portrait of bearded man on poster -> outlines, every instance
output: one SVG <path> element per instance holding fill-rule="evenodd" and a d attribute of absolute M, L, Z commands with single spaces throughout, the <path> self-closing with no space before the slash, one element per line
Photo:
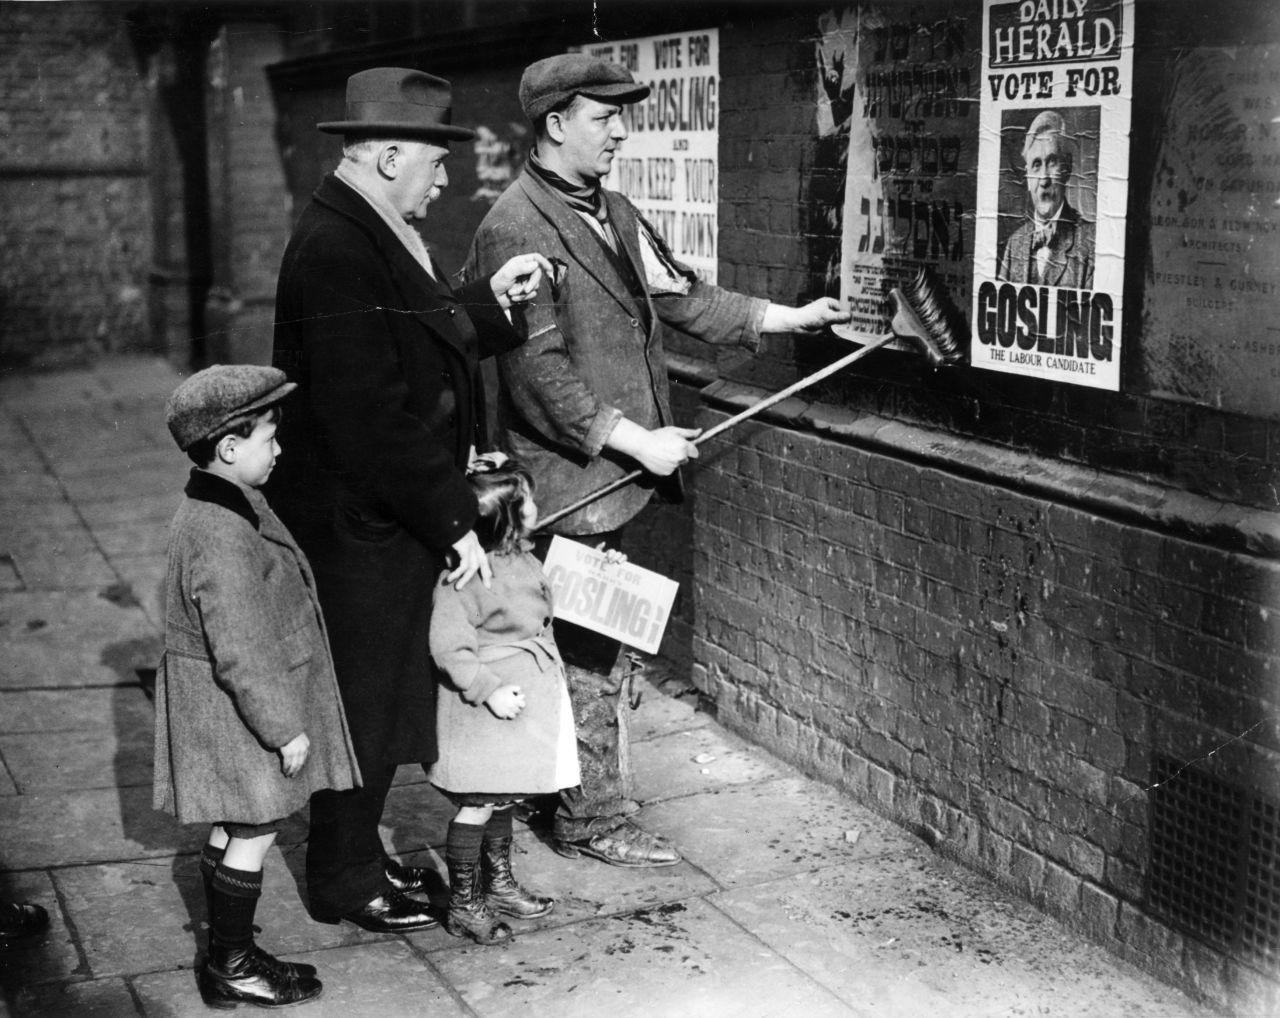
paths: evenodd
<path fill-rule="evenodd" d="M 1010 282 L 1090 290 L 1094 284 L 1095 232 L 1093 221 L 1079 208 L 1087 200 L 1090 210 L 1097 192 L 1096 157 L 1091 172 L 1078 173 L 1080 151 L 1086 138 L 1092 140 L 1096 150 L 1097 107 L 1084 109 L 1043 110 L 1034 115 L 1022 136 L 1019 171 L 1024 190 L 1012 203 L 1013 188 L 1002 187 L 1000 209 L 1001 222 L 1020 221 L 1003 246 L 996 278 Z M 1016 137 L 1021 129 L 1017 121 L 1026 117 L 1028 110 L 1006 114 L 1001 130 L 1005 138 Z M 1096 127 L 1090 135 L 1086 121 L 1091 119 Z"/>

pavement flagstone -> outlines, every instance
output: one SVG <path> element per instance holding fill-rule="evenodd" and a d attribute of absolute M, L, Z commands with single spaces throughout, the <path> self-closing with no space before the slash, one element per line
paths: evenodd
<path fill-rule="evenodd" d="M 403 936 L 312 923 L 303 907 L 305 816 L 291 819 L 268 858 L 259 924 L 268 950 L 319 967 L 325 994 L 295 1012 L 313 1018 L 790 1018 L 1046 1015 L 1199 1018 L 1216 1013 L 1104 952 L 988 882 L 936 856 L 924 843 L 843 795 L 723 730 L 657 661 L 632 728 L 641 823 L 672 837 L 686 861 L 667 869 L 626 870 L 555 855 L 540 832 L 518 826 L 513 858 L 518 878 L 559 901 L 553 914 L 517 926 L 513 943 L 485 949 L 436 929 Z M 204 935 L 197 852 L 207 834 L 150 809 L 152 722 L 149 687 L 160 648 L 165 531 L 189 467 L 163 426 L 162 405 L 181 377 L 164 360 L 122 356 L 85 369 L 0 377 L 0 895 L 44 904 L 53 919 L 47 935 L 0 951 L 0 1017 L 152 1018 L 206 1015 L 192 976 Z M 440 867 L 450 807 L 413 768 L 400 769 L 381 828 L 389 851 L 411 864 Z M 428 895 L 439 905 L 447 893 L 442 882 Z"/>

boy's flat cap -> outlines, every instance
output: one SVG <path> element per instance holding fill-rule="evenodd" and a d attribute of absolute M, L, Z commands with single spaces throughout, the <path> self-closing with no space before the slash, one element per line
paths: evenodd
<path fill-rule="evenodd" d="M 570 53 L 545 58 L 528 66 L 523 73 L 519 87 L 519 101 L 527 117 L 532 121 L 576 95 L 608 103 L 629 104 L 645 98 L 651 92 L 648 85 L 636 82 L 627 67 L 580 53 Z"/>
<path fill-rule="evenodd" d="M 255 365 L 214 365 L 193 374 L 182 382 L 167 400 L 165 409 L 166 423 L 179 448 L 185 451 L 196 442 L 234 420 L 263 410 L 280 401 L 297 387 L 279 368 Z"/>

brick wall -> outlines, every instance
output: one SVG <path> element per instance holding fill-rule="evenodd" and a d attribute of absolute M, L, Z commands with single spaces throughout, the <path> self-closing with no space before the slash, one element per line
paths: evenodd
<path fill-rule="evenodd" d="M 1129 323 L 1121 394 L 967 369 L 934 376 L 909 357 L 889 354 L 842 373 L 813 391 L 828 402 L 1146 480 L 1153 480 L 1229 502 L 1273 510 L 1280 502 L 1280 421 L 1249 417 L 1149 393 L 1139 322 Z M 829 6 L 755 4 L 751 17 L 730 18 L 722 27 L 720 252 L 722 280 L 728 286 L 793 302 L 827 293 L 826 268 L 839 249 L 839 209 L 843 199 L 845 135 L 819 140 L 816 123 L 818 15 Z M 1139 5 L 1129 244 L 1128 302 L 1140 309 L 1146 283 L 1142 268 L 1158 167 L 1154 165 L 1155 139 L 1161 129 L 1160 102 L 1172 73 L 1166 59 L 1179 45 L 1235 45 L 1280 34 L 1280 25 L 1263 4 L 1233 3 L 1221 18 L 1207 19 L 1203 5 L 1142 0 Z M 777 387 L 833 358 L 833 347 L 815 343 L 797 347 L 787 344 L 734 377 Z M 958 20 L 973 41 L 982 6 L 974 2 L 885 3 L 864 5 L 889 23 L 918 27 L 946 19 Z"/>
<path fill-rule="evenodd" d="M 72 2 L 53 4 L 5 4 L 0 7 L 0 133 L 5 141 L 0 167 L 0 365 L 57 363 L 104 351 L 148 348 L 146 293 L 151 231 L 147 179 L 146 87 L 136 65 L 119 4 Z"/>
<path fill-rule="evenodd" d="M 716 704 L 720 720 L 915 829 L 928 840 L 1165 978 L 1219 1000 L 1276 993 L 1250 965 L 1154 922 L 1149 905 L 1153 756 L 1162 755 L 1264 798 L 1280 786 L 1276 640 L 1280 564 L 1191 542 L 1082 509 L 822 434 L 848 420 L 810 407 L 819 431 L 745 424 L 698 467 L 689 516 L 696 536 L 688 578 L 694 682 Z M 697 423 L 710 427 L 722 415 L 705 409 Z"/>
<path fill-rule="evenodd" d="M 205 307 L 205 351 L 208 361 L 269 363 L 273 329 L 276 280 L 290 228 L 292 204 L 285 183 L 276 124 L 276 110 L 265 68 L 280 59 L 285 47 L 281 28 L 269 21 L 236 20 L 222 26 L 209 51 L 207 76 L 206 109 L 211 176 L 213 282 Z"/>
<path fill-rule="evenodd" d="M 683 509 L 652 507 L 636 523 L 631 557 L 681 579 L 684 593 L 663 653 L 689 662 L 694 681 L 725 723 L 909 826 L 941 851 L 960 859 L 1149 970 L 1242 1014 L 1280 1010 L 1276 905 L 1280 761 L 1280 523 L 1275 515 L 1276 423 L 1155 399 L 1129 383 L 1116 395 L 959 371 L 935 373 L 906 356 L 876 358 L 704 447 Z M 771 17 L 758 16 L 722 27 L 721 269 L 726 285 L 792 302 L 819 294 L 833 235 L 821 209 L 841 176 L 833 155 L 813 140 L 813 17 L 807 10 Z M 832 356 L 817 343 L 775 341 L 754 361 L 736 365 L 681 338 L 673 346 L 705 371 L 683 368 L 676 415 L 706 427 Z M 680 526 L 691 538 L 683 550 L 665 537 Z"/>

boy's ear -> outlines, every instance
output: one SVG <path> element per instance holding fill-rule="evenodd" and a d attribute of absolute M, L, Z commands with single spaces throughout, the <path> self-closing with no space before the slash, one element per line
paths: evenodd
<path fill-rule="evenodd" d="M 229 465 L 235 462 L 236 455 L 236 449 L 238 442 L 237 436 L 233 435 L 226 435 L 216 443 L 215 450 L 217 457 L 220 461 Z"/>

